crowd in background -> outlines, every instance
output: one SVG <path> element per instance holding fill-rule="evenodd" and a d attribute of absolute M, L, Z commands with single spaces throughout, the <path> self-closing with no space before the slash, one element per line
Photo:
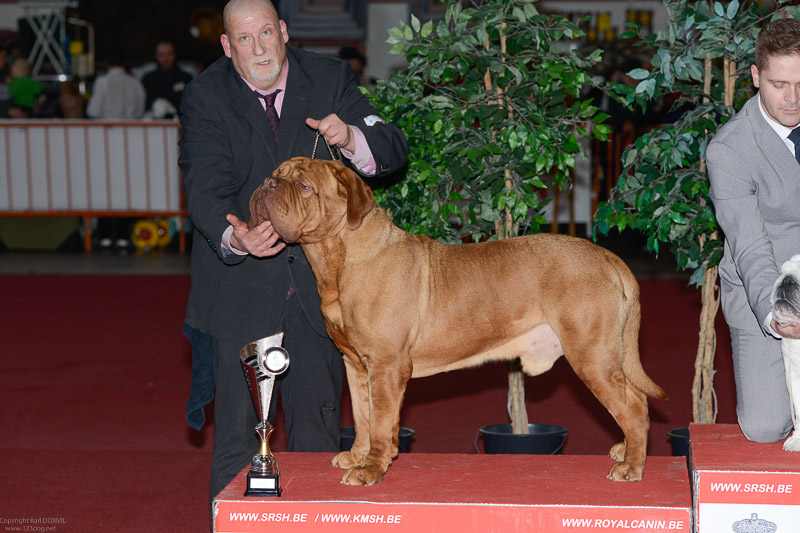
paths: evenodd
<path fill-rule="evenodd" d="M 157 44 L 155 51 L 155 67 L 146 72 L 140 79 L 131 73 L 124 58 L 118 49 L 107 52 L 102 75 L 97 76 L 89 90 L 82 90 L 82 86 L 76 81 L 44 83 L 32 78 L 32 65 L 15 47 L 0 43 L 0 118 L 95 118 L 112 119 L 171 118 L 177 117 L 183 88 L 194 77 L 177 65 L 175 48 L 171 42 L 162 41 Z"/>
<path fill-rule="evenodd" d="M 88 89 L 75 81 L 44 83 L 32 78 L 32 64 L 13 46 L 0 42 L 0 118 L 135 119 L 146 118 L 169 119 L 179 116 L 181 96 L 185 87 L 193 78 L 193 74 L 178 65 L 175 47 L 172 42 L 164 40 L 157 44 L 154 53 L 155 65 L 138 77 L 131 72 L 130 66 L 118 48 L 108 51 L 100 73 Z M 356 73 L 360 84 L 366 84 L 365 70 L 366 59 L 356 47 L 343 47 L 339 52 L 339 57 L 349 62 Z"/>

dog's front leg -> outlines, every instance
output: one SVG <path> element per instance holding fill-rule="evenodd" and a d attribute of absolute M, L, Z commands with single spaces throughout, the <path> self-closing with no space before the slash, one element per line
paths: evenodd
<path fill-rule="evenodd" d="M 331 459 L 331 465 L 338 468 L 349 469 L 354 466 L 362 464 L 369 451 L 369 394 L 368 373 L 366 368 L 355 354 L 346 354 L 344 360 L 354 419 L 355 431 L 355 439 L 350 451 L 342 451 Z"/>
<path fill-rule="evenodd" d="M 791 402 L 794 431 L 790 437 L 782 443 L 784 451 L 792 451 L 796 452 L 800 451 L 800 340 L 786 339 L 781 340 L 781 349 L 784 360 L 787 384 Z"/>
<path fill-rule="evenodd" d="M 389 364 L 385 364 L 381 361 L 371 360 L 368 366 L 369 382 L 369 451 L 361 464 L 351 467 L 342 478 L 341 483 L 348 485 L 372 485 L 381 481 L 393 459 L 398 453 L 398 439 L 400 410 L 407 383 L 411 375 L 411 359 L 405 359 L 406 365 L 393 358 L 388 358 Z"/>

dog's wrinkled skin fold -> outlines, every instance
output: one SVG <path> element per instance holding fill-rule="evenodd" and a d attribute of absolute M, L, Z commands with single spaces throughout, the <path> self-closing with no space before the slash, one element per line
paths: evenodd
<path fill-rule="evenodd" d="M 626 265 L 615 255 L 583 239 L 544 234 L 479 244 L 447 245 L 402 231 L 375 205 L 371 191 L 355 173 L 338 163 L 295 157 L 283 163 L 251 197 L 251 216 L 257 224 L 268 218 L 283 240 L 300 243 L 315 273 L 328 333 L 343 353 L 353 407 L 356 435 L 352 449 L 335 455 L 331 465 L 347 470 L 341 482 L 352 485 L 371 485 L 380 481 L 398 452 L 399 414 L 408 379 L 520 356 L 524 372 L 533 376 L 549 370 L 557 358 L 564 354 L 573 369 L 617 421 L 625 437 L 609 453 L 616 462 L 607 477 L 616 480 L 640 481 L 644 472 L 649 421 L 646 395 L 665 399 L 664 391 L 646 375 L 639 360 L 638 341 L 640 311 L 638 283 Z"/>
<path fill-rule="evenodd" d="M 781 266 L 781 274 L 775 283 L 771 298 L 773 317 L 780 325 L 795 322 L 800 322 L 800 254 L 793 256 Z M 784 362 L 788 389 L 792 405 L 792 414 L 794 430 L 792 434 L 783 444 L 783 449 L 787 451 L 800 451 L 800 339 L 782 338 L 781 343 L 781 350 Z"/>

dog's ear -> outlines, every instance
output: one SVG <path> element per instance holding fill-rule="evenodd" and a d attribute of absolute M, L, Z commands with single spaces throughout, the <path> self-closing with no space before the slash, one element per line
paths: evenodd
<path fill-rule="evenodd" d="M 373 194 L 367 184 L 353 171 L 343 166 L 333 169 L 338 179 L 344 186 L 347 196 L 347 228 L 352 231 L 359 228 L 365 216 L 374 206 Z"/>

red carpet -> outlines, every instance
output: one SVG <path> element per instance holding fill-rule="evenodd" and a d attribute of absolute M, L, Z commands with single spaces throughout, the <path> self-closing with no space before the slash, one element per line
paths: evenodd
<path fill-rule="evenodd" d="M 205 531 L 209 528 L 207 485 L 210 463 L 212 427 L 194 433 L 183 421 L 189 388 L 190 348 L 181 331 L 189 282 L 187 276 L 102 276 L 0 275 L 0 294 L 4 295 L 0 325 L 2 373 L 0 377 L 0 448 L 4 478 L 0 486 L 0 518 L 7 520 L 57 519 L 55 531 L 175 531 L 174 523 L 184 523 L 187 531 Z M 699 292 L 686 286 L 686 280 L 641 280 L 643 312 L 641 351 L 645 371 L 671 396 L 669 401 L 651 401 L 650 455 L 670 455 L 666 431 L 691 422 L 691 388 L 700 309 Z M 401 423 L 417 431 L 411 451 L 435 453 L 474 453 L 474 439 L 480 426 L 507 422 L 504 365 L 499 364 L 414 380 L 409 385 Z M 622 437 L 615 423 L 561 359 L 550 373 L 527 380 L 530 421 L 567 425 L 569 432 L 564 454 L 603 454 Z M 716 388 L 720 406 L 719 422 L 734 423 L 734 395 L 728 331 L 720 314 L 718 332 Z M 272 444 L 275 451 L 285 450 L 285 435 L 277 431 Z M 344 425 L 352 424 L 346 401 Z"/>

